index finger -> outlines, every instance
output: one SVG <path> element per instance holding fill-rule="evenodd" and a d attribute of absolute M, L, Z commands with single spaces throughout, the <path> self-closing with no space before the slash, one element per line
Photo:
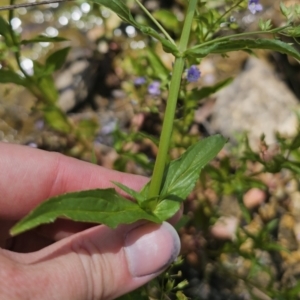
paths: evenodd
<path fill-rule="evenodd" d="M 22 217 L 44 200 L 50 197 L 58 195 L 63 193 L 90 189 L 115 187 L 111 181 L 119 182 L 133 189 L 140 190 L 147 183 L 148 178 L 142 176 L 124 173 L 112 170 L 106 169 L 102 167 L 57 153 L 34 149 L 27 146 L 15 145 L 0 142 L 0 218 L 11 220 L 16 220 Z"/>

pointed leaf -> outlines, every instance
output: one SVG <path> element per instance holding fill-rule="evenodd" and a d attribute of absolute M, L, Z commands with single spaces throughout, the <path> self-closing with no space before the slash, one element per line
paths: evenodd
<path fill-rule="evenodd" d="M 159 144 L 159 140 L 155 137 L 147 133 L 139 131 L 139 132 L 136 133 L 137 137 L 145 138 L 151 140 L 157 147 Z"/>
<path fill-rule="evenodd" d="M 0 69 L 0 83 L 14 83 L 18 85 L 26 86 L 27 83 L 25 79 L 20 76 L 16 73 L 12 71 L 8 70 Z"/>
<path fill-rule="evenodd" d="M 46 64 L 45 65 L 52 70 L 55 71 L 61 68 L 65 62 L 68 54 L 70 50 L 70 47 L 66 47 L 56 51 L 50 55 L 49 56 L 46 60 Z"/>
<path fill-rule="evenodd" d="M 7 21 L 1 16 L 0 17 L 0 35 L 7 36 L 5 35 L 9 34 L 9 25 Z"/>
<path fill-rule="evenodd" d="M 84 222 L 101 223 L 113 228 L 117 227 L 120 224 L 129 224 L 141 219 L 145 219 L 151 221 L 159 223 L 160 221 L 154 216 L 141 209 L 137 204 L 122 197 L 113 189 L 93 190 L 70 193 L 54 197 L 41 204 L 33 211 L 14 226 L 10 231 L 12 235 L 15 235 L 35 227 L 41 224 L 54 222 L 57 217 L 66 217 L 76 221 Z"/>
<path fill-rule="evenodd" d="M 108 8 L 114 12 L 123 20 L 130 24 L 135 25 L 136 22 L 131 14 L 129 9 L 124 3 L 124 1 L 118 0 L 93 0 L 92 2 L 100 4 Z"/>
<path fill-rule="evenodd" d="M 161 192 L 161 196 L 170 198 L 169 194 L 173 197 L 184 199 L 189 195 L 193 188 L 202 168 L 211 160 L 216 156 L 226 143 L 226 139 L 220 135 L 215 135 L 201 140 L 187 149 L 187 150 L 179 159 L 172 161 L 166 169 L 165 177 L 162 188 Z M 177 201 L 178 199 L 173 200 L 171 201 Z"/>
<path fill-rule="evenodd" d="M 295 161 L 286 161 L 282 163 L 280 167 L 282 168 L 286 168 L 299 175 L 300 175 L 300 163 Z"/>
<path fill-rule="evenodd" d="M 198 57 L 204 57 L 209 54 L 216 53 L 220 54 L 225 53 L 232 51 L 244 50 L 253 49 L 266 49 L 275 51 L 289 55 L 300 61 L 300 53 L 293 47 L 289 44 L 279 40 L 263 39 L 238 39 L 236 40 L 231 40 L 219 42 L 214 43 L 210 45 L 204 45 L 201 47 L 195 46 L 186 51 L 185 54 L 189 56 Z"/>
<path fill-rule="evenodd" d="M 53 105 L 48 105 L 43 109 L 44 113 L 44 117 L 48 125 L 52 128 L 60 132 L 66 133 L 70 133 L 71 129 L 71 126 L 68 121 L 67 117 L 60 109 Z"/>
<path fill-rule="evenodd" d="M 291 150 L 295 150 L 299 148 L 300 146 L 300 130 L 295 137 L 294 137 L 292 142 L 289 146 L 290 151 Z"/>
<path fill-rule="evenodd" d="M 168 196 L 170 197 L 165 197 L 167 198 L 163 200 L 158 203 L 152 213 L 162 221 L 164 221 L 170 218 L 176 214 L 180 208 L 181 202 L 185 199 L 174 196 Z"/>
<path fill-rule="evenodd" d="M 163 9 L 158 10 L 153 12 L 153 17 L 163 25 L 166 29 L 175 31 L 176 33 L 180 28 L 180 23 L 176 15 L 169 10 Z"/>
<path fill-rule="evenodd" d="M 22 44 L 26 45 L 27 44 L 43 42 L 58 42 L 67 41 L 68 39 L 61 37 L 50 37 L 42 35 L 40 35 L 28 40 L 22 40 L 21 43 Z"/>
<path fill-rule="evenodd" d="M 295 38 L 299 38 L 300 36 L 300 26 L 296 26 L 298 27 L 294 27 L 290 29 L 287 31 L 289 33 L 287 34 Z"/>
<path fill-rule="evenodd" d="M 163 64 L 162 60 L 150 47 L 147 51 L 147 57 L 151 66 L 155 73 L 154 76 L 157 77 L 163 81 L 164 80 L 169 76 L 170 72 L 167 67 Z"/>
<path fill-rule="evenodd" d="M 215 93 L 232 82 L 233 80 L 233 78 L 228 78 L 220 82 L 215 85 L 211 86 L 207 86 L 203 87 L 199 90 L 193 90 L 192 93 L 192 98 L 196 100 L 197 101 L 199 101 L 209 96 L 214 93 Z"/>
<path fill-rule="evenodd" d="M 53 77 L 49 75 L 45 75 L 37 80 L 38 85 L 43 97 L 43 100 L 47 103 L 51 104 L 55 104 L 57 101 L 58 97 L 58 93 L 54 83 Z"/>
<path fill-rule="evenodd" d="M 118 182 L 112 181 L 114 184 L 122 190 L 124 191 L 135 200 L 139 203 L 143 202 L 144 198 L 141 194 L 122 184 Z"/>
<path fill-rule="evenodd" d="M 186 152 L 178 159 L 170 162 L 166 169 L 164 176 L 161 193 L 160 194 L 160 199 L 155 199 L 151 201 L 145 197 L 147 197 L 149 184 L 146 185 L 141 192 L 146 200 L 141 204 L 146 210 L 150 210 L 162 221 L 170 218 L 179 210 L 181 203 L 191 192 L 195 185 L 196 181 L 199 177 L 201 169 L 220 151 L 226 142 L 226 139 L 220 135 L 216 135 L 202 140 L 188 148 Z M 152 203 L 156 203 L 155 207 Z"/>

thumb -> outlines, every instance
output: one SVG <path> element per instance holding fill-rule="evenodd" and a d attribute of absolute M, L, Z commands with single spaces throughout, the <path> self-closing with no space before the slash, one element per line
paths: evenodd
<path fill-rule="evenodd" d="M 163 224 L 146 223 L 142 224 L 123 225 L 114 230 L 102 225 L 94 227 L 73 235 L 37 252 L 29 254 L 19 254 L 9 255 L 14 261 L 13 272 L 6 270 L 4 279 L 0 274 L 0 281 L 11 281 L 6 286 L 10 286 L 9 293 L 11 299 L 51 299 L 64 300 L 113 299 L 141 286 L 162 272 L 178 255 L 180 248 L 180 241 L 176 231 L 169 223 L 164 222 Z M 14 282 L 19 297 L 11 297 L 11 287 Z M 0 259 L 0 270 L 2 269 Z M 3 294 L 0 286 L 0 293 Z"/>

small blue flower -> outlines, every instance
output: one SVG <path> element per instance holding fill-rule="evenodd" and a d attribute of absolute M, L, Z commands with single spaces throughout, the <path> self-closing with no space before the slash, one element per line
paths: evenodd
<path fill-rule="evenodd" d="M 248 3 L 248 8 L 252 14 L 256 14 L 256 12 L 259 12 L 263 10 L 263 6 L 259 3 L 259 0 L 249 0 Z"/>
<path fill-rule="evenodd" d="M 198 69 L 196 65 L 192 65 L 187 71 L 187 81 L 190 82 L 195 82 L 200 78 L 201 74 L 200 70 Z"/>
<path fill-rule="evenodd" d="M 160 82 L 158 81 L 153 81 L 150 85 L 149 83 L 148 89 L 148 93 L 151 95 L 156 96 L 160 95 L 161 91 L 160 90 Z"/>
<path fill-rule="evenodd" d="M 142 85 L 146 83 L 146 81 L 145 77 L 139 77 L 134 80 L 134 85 L 138 86 Z"/>

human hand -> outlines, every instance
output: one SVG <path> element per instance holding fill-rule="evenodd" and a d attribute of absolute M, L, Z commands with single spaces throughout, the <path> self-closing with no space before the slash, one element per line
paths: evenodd
<path fill-rule="evenodd" d="M 0 250 L 0 295 L 3 300 L 34 299 L 45 300 L 49 299 L 64 300 L 112 299 L 139 287 L 158 275 L 175 259 L 179 252 L 180 242 L 176 232 L 171 225 L 165 222 L 161 225 L 141 221 L 130 225 L 122 225 L 114 230 L 102 225 L 93 225 L 73 222 L 69 220 L 61 219 L 52 224 L 43 226 L 11 239 L 8 232 L 12 225 L 45 199 L 63 193 L 89 189 L 114 187 L 111 181 L 119 182 L 136 190 L 141 189 L 148 179 L 141 176 L 127 174 L 107 169 L 55 153 L 51 153 L 23 146 L 0 143 L 0 246 L 4 248 Z"/>

